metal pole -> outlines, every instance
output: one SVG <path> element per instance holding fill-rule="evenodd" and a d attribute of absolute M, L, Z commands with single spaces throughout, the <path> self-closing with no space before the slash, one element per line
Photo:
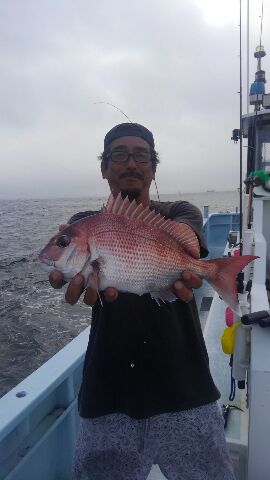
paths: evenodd
<path fill-rule="evenodd" d="M 242 19 L 241 4 L 241 0 L 240 1 L 240 26 L 239 24 L 240 30 L 240 183 L 239 187 L 240 201 L 240 255 L 242 255 L 242 237 L 243 239 L 242 230 L 242 177 L 242 125 L 242 38 L 241 17 Z"/>
<path fill-rule="evenodd" d="M 249 112 L 249 0 L 247 0 L 247 93 L 247 115 Z"/>

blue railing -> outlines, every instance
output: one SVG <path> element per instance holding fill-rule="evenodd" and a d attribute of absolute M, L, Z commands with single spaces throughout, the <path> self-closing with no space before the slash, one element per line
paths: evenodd
<path fill-rule="evenodd" d="M 211 247 L 220 248 L 224 250 L 229 232 L 232 230 L 238 231 L 240 226 L 240 214 L 236 212 L 223 212 L 221 213 L 214 213 L 209 216 L 205 221 L 204 226 L 204 232 L 207 245 L 211 250 Z"/>

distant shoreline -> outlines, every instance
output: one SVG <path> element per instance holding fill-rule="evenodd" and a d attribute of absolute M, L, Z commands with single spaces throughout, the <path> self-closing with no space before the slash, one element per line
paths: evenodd
<path fill-rule="evenodd" d="M 60 200 L 68 200 L 75 199 L 73 200 L 86 199 L 107 199 L 109 194 L 103 194 L 101 195 L 87 195 L 77 196 L 43 197 L 12 197 L 8 198 L 6 197 L 0 198 L 0 202 L 3 201 L 38 201 L 45 200 L 43 201 Z M 220 193 L 238 193 L 236 188 L 231 190 L 208 190 L 197 192 L 177 192 L 169 193 L 159 192 L 159 196 L 163 196 L 178 197 L 182 195 L 199 195 L 211 193 L 219 194 Z M 150 197 L 155 197 L 158 195 L 154 192 Z"/>

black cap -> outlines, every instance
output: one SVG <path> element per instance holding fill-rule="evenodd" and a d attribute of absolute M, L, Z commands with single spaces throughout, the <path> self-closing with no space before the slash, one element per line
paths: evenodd
<path fill-rule="evenodd" d="M 155 147 L 153 135 L 147 128 L 139 124 L 135 123 L 122 123 L 112 128 L 106 135 L 104 139 L 104 152 L 108 149 L 112 141 L 116 140 L 118 138 L 125 136 L 134 136 L 142 138 L 153 148 Z"/>

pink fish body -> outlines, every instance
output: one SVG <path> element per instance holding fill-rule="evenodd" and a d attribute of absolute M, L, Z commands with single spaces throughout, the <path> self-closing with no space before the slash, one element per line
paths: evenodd
<path fill-rule="evenodd" d="M 78 273 L 82 272 L 86 279 L 86 284 L 96 289 L 103 290 L 108 287 L 114 287 L 121 291 L 134 293 L 140 295 L 149 292 L 155 300 L 172 301 L 177 298 L 173 292 L 173 283 L 180 278 L 182 272 L 188 270 L 207 280 L 234 311 L 239 312 L 235 277 L 246 265 L 257 257 L 249 255 L 208 260 L 199 260 L 199 243 L 196 235 L 189 225 L 165 219 L 155 212 L 134 202 L 130 203 L 127 197 L 123 200 L 120 194 L 115 200 L 111 195 L 107 204 L 100 213 L 77 221 L 53 237 L 45 248 L 41 252 L 39 257 L 42 263 L 46 265 L 48 270 L 57 269 L 63 272 L 65 280 L 69 280 Z"/>

